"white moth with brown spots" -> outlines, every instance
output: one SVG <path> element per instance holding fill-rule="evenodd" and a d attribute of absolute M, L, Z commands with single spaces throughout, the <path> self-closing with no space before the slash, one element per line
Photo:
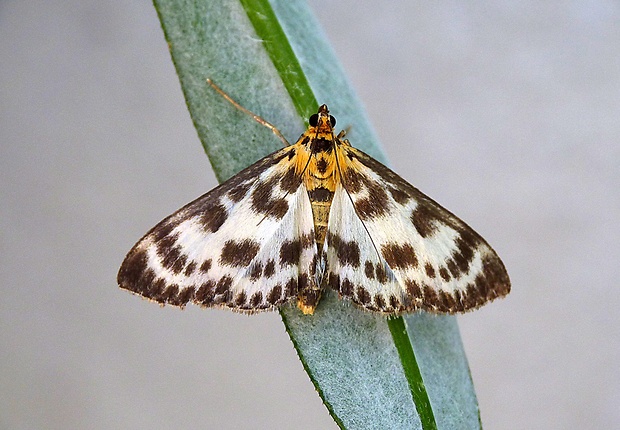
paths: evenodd
<path fill-rule="evenodd" d="M 420 310 L 444 313 L 469 311 L 510 292 L 510 282 L 504 265 L 488 243 L 462 221 L 377 161 L 350 145 L 342 133 L 334 135 L 335 120 L 323 104 L 309 120 L 309 126 L 296 143 L 269 155 L 163 220 L 146 234 L 128 253 L 118 273 L 120 287 L 158 302 L 183 307 L 189 302 L 204 306 L 226 307 L 247 313 L 272 309 L 295 300 L 303 313 L 312 315 L 324 289 L 331 288 L 363 309 L 391 315 Z"/>

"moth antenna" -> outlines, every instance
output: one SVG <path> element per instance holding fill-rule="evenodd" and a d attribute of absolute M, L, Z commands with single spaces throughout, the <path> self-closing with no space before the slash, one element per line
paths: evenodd
<path fill-rule="evenodd" d="M 242 106 L 233 99 L 219 87 L 208 77 L 206 80 L 208 84 L 226 100 L 239 110 L 252 117 L 255 121 L 269 129 L 283 142 L 285 146 L 290 146 L 290 144 L 278 129 L 273 125 L 261 117 L 255 114 Z"/>

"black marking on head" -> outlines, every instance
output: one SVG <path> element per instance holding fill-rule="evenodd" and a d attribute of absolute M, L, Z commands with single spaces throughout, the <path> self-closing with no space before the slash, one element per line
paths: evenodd
<path fill-rule="evenodd" d="M 282 177 L 280 181 L 280 186 L 283 191 L 289 193 L 294 193 L 298 188 L 301 184 L 302 180 L 301 176 L 297 174 L 294 168 L 289 168 L 286 172 Z"/>
<path fill-rule="evenodd" d="M 252 296 L 250 300 L 250 303 L 252 307 L 258 307 L 260 303 L 261 304 L 263 300 L 263 296 L 261 291 L 256 291 Z"/>
<path fill-rule="evenodd" d="M 442 279 L 446 282 L 450 281 L 451 277 L 449 272 L 448 271 L 445 267 L 441 267 L 439 271 L 439 273 Z"/>
<path fill-rule="evenodd" d="M 282 266 L 295 265 L 299 263 L 301 253 L 302 249 L 300 240 L 295 240 L 291 241 L 286 241 L 281 245 L 279 255 L 280 259 L 280 263 Z"/>
<path fill-rule="evenodd" d="M 213 233 L 218 231 L 228 217 L 226 210 L 224 206 L 220 204 L 215 204 L 210 207 L 206 209 L 200 218 L 201 223 L 207 232 L 211 232 Z"/>
<path fill-rule="evenodd" d="M 253 240 L 247 238 L 241 241 L 231 240 L 226 241 L 222 249 L 219 261 L 220 264 L 235 267 L 245 267 L 249 265 L 260 249 L 260 244 Z"/>
<path fill-rule="evenodd" d="M 263 268 L 261 263 L 260 262 L 256 262 L 250 267 L 249 272 L 249 274 L 250 280 L 255 281 L 259 280 L 262 274 Z"/>
<path fill-rule="evenodd" d="M 207 259 L 201 264 L 200 269 L 201 272 L 206 273 L 210 270 L 212 265 L 212 261 L 211 259 Z"/>
<path fill-rule="evenodd" d="M 354 205 L 355 205 L 356 212 L 362 221 L 386 215 L 389 211 L 388 203 L 389 203 L 388 197 L 384 189 L 376 183 L 370 182 L 365 185 L 368 192 L 368 196 L 357 200 Z"/>
<path fill-rule="evenodd" d="M 338 235 L 328 232 L 328 236 L 327 240 L 329 244 L 335 251 L 340 264 L 343 265 L 350 265 L 356 268 L 360 266 L 360 252 L 359 245 L 354 241 L 346 241 L 341 239 Z"/>
<path fill-rule="evenodd" d="M 282 288 L 280 284 L 277 284 L 267 295 L 266 299 L 269 304 L 274 305 L 278 304 L 281 300 L 282 292 Z"/>
<path fill-rule="evenodd" d="M 318 187 L 314 189 L 307 192 L 311 201 L 316 202 L 327 202 L 332 201 L 334 194 L 335 193 L 323 187 Z"/>
<path fill-rule="evenodd" d="M 275 263 L 273 259 L 269 259 L 271 260 L 268 260 L 264 268 L 263 275 L 264 277 L 269 278 L 273 276 L 275 272 Z"/>
<path fill-rule="evenodd" d="M 373 280 L 375 277 L 374 266 L 372 262 L 367 260 L 365 263 L 365 274 L 368 279 Z"/>
<path fill-rule="evenodd" d="M 204 305 L 210 305 L 213 301 L 215 294 L 215 281 L 209 280 L 201 285 L 196 292 L 194 299 L 196 303 Z"/>
<path fill-rule="evenodd" d="M 359 302 L 365 305 L 367 304 L 371 301 L 371 297 L 369 293 L 364 287 L 358 285 L 357 290 L 357 298 Z"/>
<path fill-rule="evenodd" d="M 376 278 L 379 283 L 383 284 L 387 283 L 388 279 L 387 272 L 386 272 L 384 264 L 382 262 L 378 262 L 375 269 Z"/>
<path fill-rule="evenodd" d="M 435 270 L 431 263 L 427 262 L 425 265 L 425 269 L 426 273 L 429 278 L 435 278 L 436 274 Z"/>
<path fill-rule="evenodd" d="M 196 269 L 197 268 L 197 264 L 195 261 L 191 261 L 186 267 L 184 272 L 184 276 L 188 277 L 192 275 Z"/>
<path fill-rule="evenodd" d="M 288 161 L 291 161 L 294 157 L 296 154 L 296 150 L 292 146 L 291 148 L 288 153 Z"/>
<path fill-rule="evenodd" d="M 411 267 L 415 268 L 418 264 L 417 257 L 413 246 L 407 243 L 400 245 L 396 243 L 389 243 L 382 245 L 381 250 L 382 255 L 386 262 L 391 268 L 402 269 L 406 269 Z"/>
<path fill-rule="evenodd" d="M 316 153 L 325 152 L 330 153 L 333 149 L 334 145 L 333 140 L 329 139 L 320 138 L 311 139 L 310 150 L 312 153 Z"/>

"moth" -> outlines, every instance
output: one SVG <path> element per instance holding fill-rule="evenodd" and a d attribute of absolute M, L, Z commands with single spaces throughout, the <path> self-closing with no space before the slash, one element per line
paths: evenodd
<path fill-rule="evenodd" d="M 313 314 L 324 290 L 331 289 L 364 310 L 393 315 L 422 310 L 438 313 L 467 312 L 510 292 L 510 281 L 503 263 L 486 241 L 465 223 L 382 164 L 351 145 L 343 132 L 335 134 L 335 119 L 324 104 L 310 118 L 307 129 L 296 142 L 265 157 L 161 221 L 140 239 L 128 253 L 118 272 L 118 283 L 121 288 L 160 303 L 183 307 L 189 302 L 206 307 L 224 307 L 247 313 L 273 309 L 293 301 L 304 314 Z"/>

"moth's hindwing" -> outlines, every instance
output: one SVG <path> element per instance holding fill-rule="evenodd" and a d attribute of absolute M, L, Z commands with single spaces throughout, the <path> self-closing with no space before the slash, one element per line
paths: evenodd
<path fill-rule="evenodd" d="M 247 312 L 272 308 L 297 297 L 299 282 L 313 282 L 317 254 L 311 208 L 306 189 L 291 163 L 291 147 L 287 147 L 264 158 L 205 195 L 190 203 L 158 224 L 141 239 L 128 254 L 121 267 L 118 276 L 119 285 L 123 288 L 163 304 L 183 306 L 190 301 L 203 306 L 224 306 Z"/>

